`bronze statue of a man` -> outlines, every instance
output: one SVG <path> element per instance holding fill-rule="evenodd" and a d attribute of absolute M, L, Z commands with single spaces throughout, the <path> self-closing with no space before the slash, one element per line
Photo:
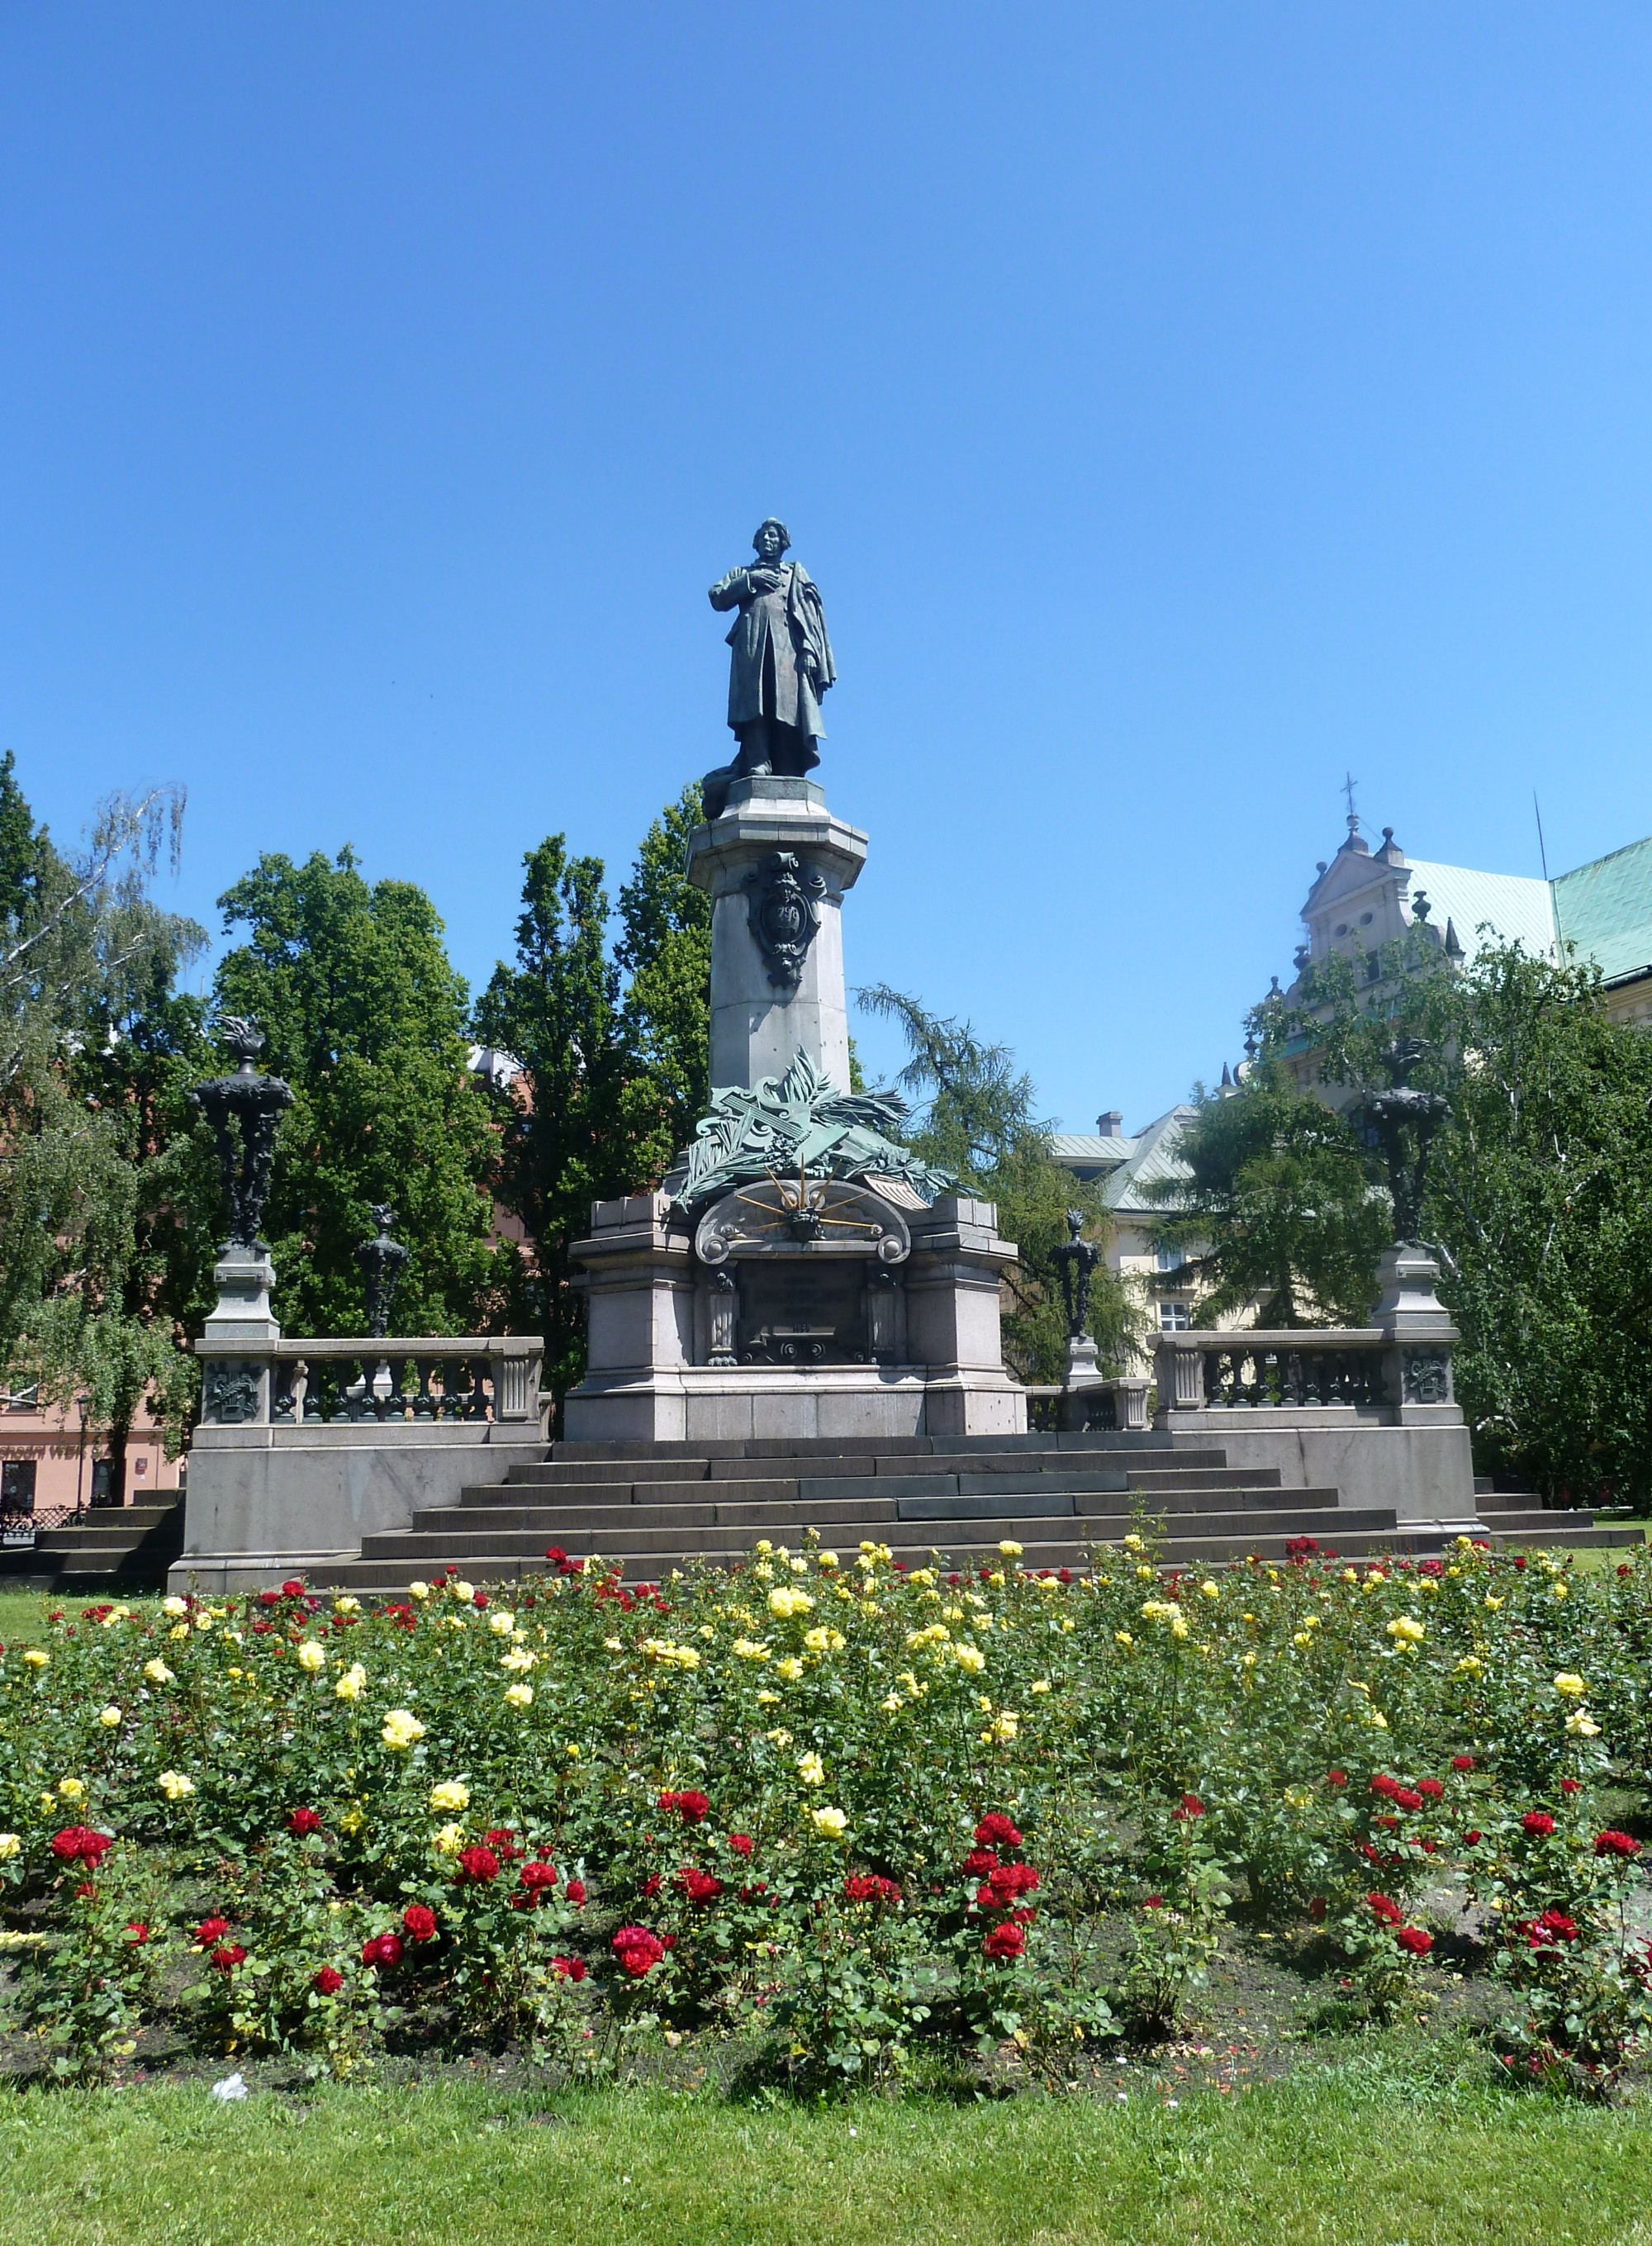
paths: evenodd
<path fill-rule="evenodd" d="M 783 560 L 791 542 L 784 524 L 769 517 L 754 534 L 755 562 L 731 571 L 709 590 L 714 609 L 739 611 L 726 640 L 731 652 L 728 721 L 740 745 L 734 762 L 707 775 L 703 786 L 707 818 L 717 818 L 725 807 L 729 786 L 736 779 L 768 774 L 801 778 L 819 760 L 816 742 L 825 736 L 819 698 L 833 685 L 836 674 L 819 591 L 801 566 Z"/>

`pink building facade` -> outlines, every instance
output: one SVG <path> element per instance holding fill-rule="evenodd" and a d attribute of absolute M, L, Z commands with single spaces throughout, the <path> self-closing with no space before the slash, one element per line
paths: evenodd
<path fill-rule="evenodd" d="M 107 1430 L 86 1424 L 78 1404 L 42 1409 L 33 1390 L 0 1391 L 0 1511 L 58 1515 L 68 1510 L 110 1501 Z M 145 1502 L 156 1493 L 177 1491 L 181 1482 L 182 1459 L 167 1460 L 163 1439 L 144 1412 L 132 1430 L 127 1445 L 127 1502 Z"/>

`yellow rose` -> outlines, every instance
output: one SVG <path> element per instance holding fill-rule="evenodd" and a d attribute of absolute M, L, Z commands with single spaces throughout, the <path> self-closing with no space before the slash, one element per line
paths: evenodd
<path fill-rule="evenodd" d="M 432 1845 L 438 1854 L 449 1856 L 457 1856 L 464 1844 L 464 1827 L 456 1822 L 451 1822 L 441 1827 L 433 1837 Z"/>
<path fill-rule="evenodd" d="M 1555 1675 L 1553 1681 L 1554 1690 L 1567 1697 L 1581 1698 L 1588 1689 L 1583 1678 L 1574 1672 L 1561 1672 Z"/>
<path fill-rule="evenodd" d="M 430 1790 L 427 1801 L 431 1810 L 439 1813 L 462 1812 L 468 1807 L 471 1797 L 467 1785 L 456 1780 L 439 1782 Z"/>
<path fill-rule="evenodd" d="M 14 1832 L 0 1833 L 0 1861 L 10 1861 L 16 1858 L 20 1853 L 22 1845 L 20 1836 Z"/>
<path fill-rule="evenodd" d="M 893 1713 L 900 1711 L 905 1704 L 900 1695 L 891 1691 L 880 1703 L 880 1706 L 885 1712 Z"/>
<path fill-rule="evenodd" d="M 504 1697 L 508 1705 L 518 1710 L 524 1710 L 532 1705 L 534 1695 L 533 1687 L 519 1682 L 508 1687 Z"/>
<path fill-rule="evenodd" d="M 523 1674 L 530 1671 L 536 1665 L 538 1656 L 526 1648 L 515 1647 L 501 1657 L 500 1666 L 508 1671 Z"/>
<path fill-rule="evenodd" d="M 157 1782 L 160 1789 L 170 1800 L 176 1801 L 193 1794 L 195 1790 L 194 1780 L 180 1772 L 167 1770 L 160 1773 Z"/>
<path fill-rule="evenodd" d="M 795 1682 L 801 1678 L 804 1673 L 804 1665 L 800 1660 L 793 1657 L 789 1657 L 780 1660 L 774 1664 L 774 1674 L 785 1682 Z"/>
<path fill-rule="evenodd" d="M 349 1615 L 360 1611 L 360 1601 L 352 1596 L 343 1594 L 334 1600 L 335 1612 Z"/>
<path fill-rule="evenodd" d="M 152 1659 L 144 1665 L 143 1673 L 146 1679 L 158 1685 L 163 1685 L 173 1681 L 173 1673 L 158 1657 Z"/>
<path fill-rule="evenodd" d="M 807 1593 L 794 1586 L 783 1584 L 770 1592 L 768 1601 L 770 1610 L 776 1617 L 785 1619 L 806 1613 L 812 1609 L 814 1602 Z"/>
<path fill-rule="evenodd" d="M 513 1612 L 502 1610 L 496 1610 L 490 1615 L 488 1626 L 493 1633 L 501 1636 L 509 1636 L 515 1626 L 515 1617 Z"/>
<path fill-rule="evenodd" d="M 353 1664 L 341 1675 L 334 1687 L 336 1696 L 345 1702 L 353 1702 L 361 1697 L 367 1681 L 365 1670 L 360 1663 Z"/>
<path fill-rule="evenodd" d="M 824 1784 L 826 1778 L 825 1767 L 817 1752 L 810 1751 L 800 1758 L 797 1764 L 798 1775 L 806 1785 L 815 1786 Z"/>
<path fill-rule="evenodd" d="M 417 1602 L 423 1603 L 431 1596 L 431 1586 L 427 1582 L 416 1581 L 410 1583 L 409 1588 L 410 1596 Z"/>
<path fill-rule="evenodd" d="M 1568 1734 L 1592 1739 L 1599 1736 L 1601 1727 L 1585 1710 L 1578 1709 L 1572 1712 L 1566 1720 L 1565 1729 Z"/>
<path fill-rule="evenodd" d="M 1031 1682 L 1030 1690 L 1034 1695 L 1047 1694 L 1052 1689 L 1049 1679 L 1043 1679 Z"/>
<path fill-rule="evenodd" d="M 1206 1598 L 1214 1600 L 1220 1597 L 1220 1590 L 1218 1586 L 1213 1580 L 1206 1579 L 1200 1586 L 1200 1595 Z"/>
<path fill-rule="evenodd" d="M 1018 1558 L 1024 1554 L 1024 1547 L 1014 1540 L 1007 1538 L 1000 1541 L 997 1548 L 1001 1555 L 1008 1558 Z"/>
<path fill-rule="evenodd" d="M 839 1555 L 834 1550 L 822 1549 L 815 1555 L 817 1566 L 824 1571 L 830 1572 L 837 1569 L 840 1564 Z"/>
<path fill-rule="evenodd" d="M 736 1640 L 731 1650 L 734 1655 L 740 1659 L 754 1662 L 762 1662 L 770 1659 L 770 1649 L 767 1644 L 755 1641 L 744 1637 Z"/>
<path fill-rule="evenodd" d="M 957 1644 L 953 1650 L 955 1661 L 969 1674 L 979 1674 L 986 1666 L 986 1656 L 971 1644 Z"/>
<path fill-rule="evenodd" d="M 325 1666 L 326 1654 L 324 1647 L 316 1639 L 302 1641 L 296 1650 L 296 1658 L 301 1668 L 310 1674 L 318 1671 Z"/>
<path fill-rule="evenodd" d="M 995 1719 L 990 1728 L 993 1740 L 1005 1745 L 1014 1740 L 1018 1733 L 1019 1719 L 1015 1713 L 1003 1710 Z"/>
<path fill-rule="evenodd" d="M 461 1580 L 451 1580 L 448 1587 L 451 1594 L 457 1602 L 468 1605 L 472 1603 L 475 1596 L 474 1586 L 468 1582 Z"/>
<path fill-rule="evenodd" d="M 425 1726 L 407 1710 L 393 1710 L 385 1716 L 381 1732 L 382 1742 L 391 1749 L 399 1751 L 407 1749 L 425 1735 Z"/>
<path fill-rule="evenodd" d="M 811 1821 L 817 1832 L 826 1838 L 835 1841 L 841 1840 L 846 1829 L 848 1821 L 845 1812 L 839 1807 L 825 1807 L 812 1812 Z"/>
<path fill-rule="evenodd" d="M 31 1647 L 24 1650 L 23 1657 L 25 1664 L 37 1671 L 44 1670 L 50 1663 L 50 1655 L 42 1649 Z"/>
<path fill-rule="evenodd" d="M 119 1705 L 111 1703 L 100 1711 L 99 1722 L 105 1728 L 116 1728 L 122 1722 L 122 1712 Z"/>
<path fill-rule="evenodd" d="M 169 1617 L 176 1618 L 184 1616 L 188 1611 L 188 1602 L 182 1596 L 171 1595 L 161 1601 L 161 1612 Z"/>
<path fill-rule="evenodd" d="M 59 1780 L 57 1789 L 59 1798 L 67 1802 L 77 1802 L 84 1798 L 85 1791 L 84 1783 L 77 1778 L 71 1776 Z"/>

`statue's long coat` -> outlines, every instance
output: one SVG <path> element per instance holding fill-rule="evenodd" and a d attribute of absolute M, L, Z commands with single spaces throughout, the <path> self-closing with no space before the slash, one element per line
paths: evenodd
<path fill-rule="evenodd" d="M 727 723 L 734 729 L 766 716 L 817 738 L 825 735 L 818 695 L 834 683 L 835 670 L 819 590 L 799 564 L 778 564 L 782 584 L 773 594 L 753 590 L 748 566 L 733 569 L 710 590 L 710 604 L 720 611 L 738 607 L 739 614 L 726 639 L 732 651 Z M 805 646 L 813 650 L 818 670 L 812 684 L 800 667 L 798 657 Z"/>

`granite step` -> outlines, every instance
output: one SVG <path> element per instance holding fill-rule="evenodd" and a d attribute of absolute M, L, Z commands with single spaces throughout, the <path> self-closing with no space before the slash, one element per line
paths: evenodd
<path fill-rule="evenodd" d="M 1134 1516 L 1120 1514 L 1027 1516 L 993 1509 L 971 1517 L 922 1514 L 883 1523 L 880 1543 L 918 1545 L 926 1552 L 937 1547 L 955 1552 L 992 1550 L 1007 1539 L 1025 1545 L 1054 1541 L 1084 1549 L 1093 1543 L 1118 1544 L 1132 1529 Z M 470 1572 L 483 1557 L 543 1565 L 545 1548 L 543 1526 L 515 1527 L 454 1516 L 438 1524 L 374 1533 L 362 1542 L 364 1561 L 406 1555 L 421 1569 L 462 1561 Z M 1260 1539 L 1283 1539 L 1307 1532 L 1341 1546 L 1347 1538 L 1392 1531 L 1397 1527 L 1391 1508 L 1293 1508 L 1208 1514 L 1178 1524 L 1180 1534 L 1166 1533 L 1159 1542 L 1250 1547 Z M 701 1555 L 727 1559 L 748 1555 L 755 1541 L 749 1523 L 714 1521 L 696 1522 L 688 1535 L 680 1521 L 644 1527 L 625 1508 L 608 1520 L 589 1519 L 562 1546 L 574 1556 Z"/>

